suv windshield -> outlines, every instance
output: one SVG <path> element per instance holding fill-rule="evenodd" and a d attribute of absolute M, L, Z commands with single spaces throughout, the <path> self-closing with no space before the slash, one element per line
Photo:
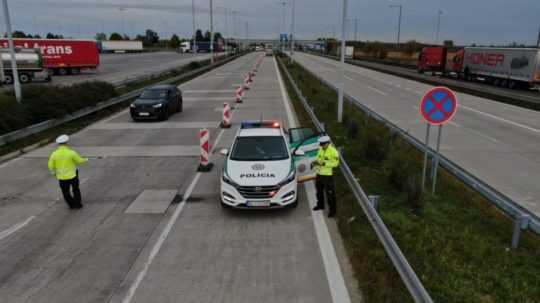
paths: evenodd
<path fill-rule="evenodd" d="M 289 156 L 286 145 L 282 137 L 274 136 L 270 136 L 266 137 L 237 137 L 231 156 L 230 160 L 245 161 L 281 160 L 288 159 Z"/>
<path fill-rule="evenodd" d="M 150 89 L 148 90 L 144 90 L 140 97 L 138 98 L 143 99 L 163 99 L 167 97 L 167 90 L 159 89 Z"/>

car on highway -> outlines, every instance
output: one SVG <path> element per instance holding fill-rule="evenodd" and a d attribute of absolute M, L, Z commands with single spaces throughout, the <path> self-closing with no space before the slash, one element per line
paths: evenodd
<path fill-rule="evenodd" d="M 265 47 L 265 55 L 268 56 L 273 56 L 273 45 L 271 44 L 266 44 Z"/>
<path fill-rule="evenodd" d="M 243 121 L 236 134 L 231 149 L 223 149 L 219 152 L 226 157 L 221 180 L 221 205 L 225 208 L 252 209 L 294 208 L 298 205 L 297 196 L 298 191 L 297 172 L 297 164 L 309 162 L 309 157 L 315 157 L 318 146 L 313 144 L 318 139 L 318 135 L 310 129 L 302 128 L 289 129 L 286 133 L 279 121 Z M 311 151 L 305 150 L 311 147 Z"/>
<path fill-rule="evenodd" d="M 174 85 L 156 85 L 152 87 L 145 89 L 141 94 L 130 106 L 130 112 L 131 116 L 134 121 L 149 119 L 167 120 L 171 114 L 183 111 L 183 100 L 181 91 Z"/>

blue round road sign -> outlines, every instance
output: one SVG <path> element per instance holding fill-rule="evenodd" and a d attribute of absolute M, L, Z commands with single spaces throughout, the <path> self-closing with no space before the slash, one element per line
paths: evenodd
<path fill-rule="evenodd" d="M 453 91 L 445 87 L 435 87 L 427 92 L 421 100 L 420 111 L 424 119 L 429 123 L 433 125 L 441 125 L 450 121 L 456 113 L 458 105 L 457 99 Z"/>

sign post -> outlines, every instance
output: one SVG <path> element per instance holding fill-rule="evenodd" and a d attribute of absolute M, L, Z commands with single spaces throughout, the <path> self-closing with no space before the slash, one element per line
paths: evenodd
<path fill-rule="evenodd" d="M 453 91 L 445 87 L 435 87 L 427 92 L 422 98 L 420 108 L 420 112 L 427 124 L 425 146 L 425 151 L 422 181 L 422 190 L 424 190 L 427 170 L 427 165 L 430 134 L 431 125 L 439 127 L 436 150 L 434 157 L 432 175 L 432 193 L 435 193 L 438 168 L 440 157 L 440 147 L 442 132 L 442 126 L 452 120 L 457 111 L 458 101 Z"/>

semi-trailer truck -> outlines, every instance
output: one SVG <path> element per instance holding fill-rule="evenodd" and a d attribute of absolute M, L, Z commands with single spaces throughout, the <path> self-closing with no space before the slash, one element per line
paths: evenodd
<path fill-rule="evenodd" d="M 44 62 L 44 66 L 50 71 L 56 74 L 62 75 L 73 74 L 78 74 L 83 70 L 96 69 L 99 65 L 100 60 L 96 41 L 92 40 L 51 39 L 33 39 L 22 38 L 18 39 L 13 39 L 16 48 L 37 49 L 41 52 Z M 0 45 L 3 49 L 8 47 L 8 43 L 7 39 L 0 39 Z"/>
<path fill-rule="evenodd" d="M 112 41 L 98 41 L 97 46 L 101 54 L 102 53 L 124 53 L 139 52 L 143 51 L 143 46 L 142 41 Z"/>
<path fill-rule="evenodd" d="M 418 63 L 418 72 L 426 71 L 439 72 L 445 75 L 451 75 L 469 81 L 480 79 L 487 83 L 502 87 L 515 88 L 523 88 L 538 87 L 540 84 L 540 49 L 530 48 L 505 48 L 483 47 L 468 47 L 462 48 L 451 54 L 445 47 L 426 47 L 421 52 Z"/>
<path fill-rule="evenodd" d="M 43 64 L 43 59 L 41 53 L 35 49 L 15 49 L 15 58 L 17 66 L 19 81 L 24 84 L 36 80 L 44 80 L 49 81 L 52 79 Z M 13 78 L 11 59 L 11 55 L 8 49 L 0 48 L 0 55 L 4 76 L 4 82 L 7 84 L 12 84 L 14 79 Z"/>

